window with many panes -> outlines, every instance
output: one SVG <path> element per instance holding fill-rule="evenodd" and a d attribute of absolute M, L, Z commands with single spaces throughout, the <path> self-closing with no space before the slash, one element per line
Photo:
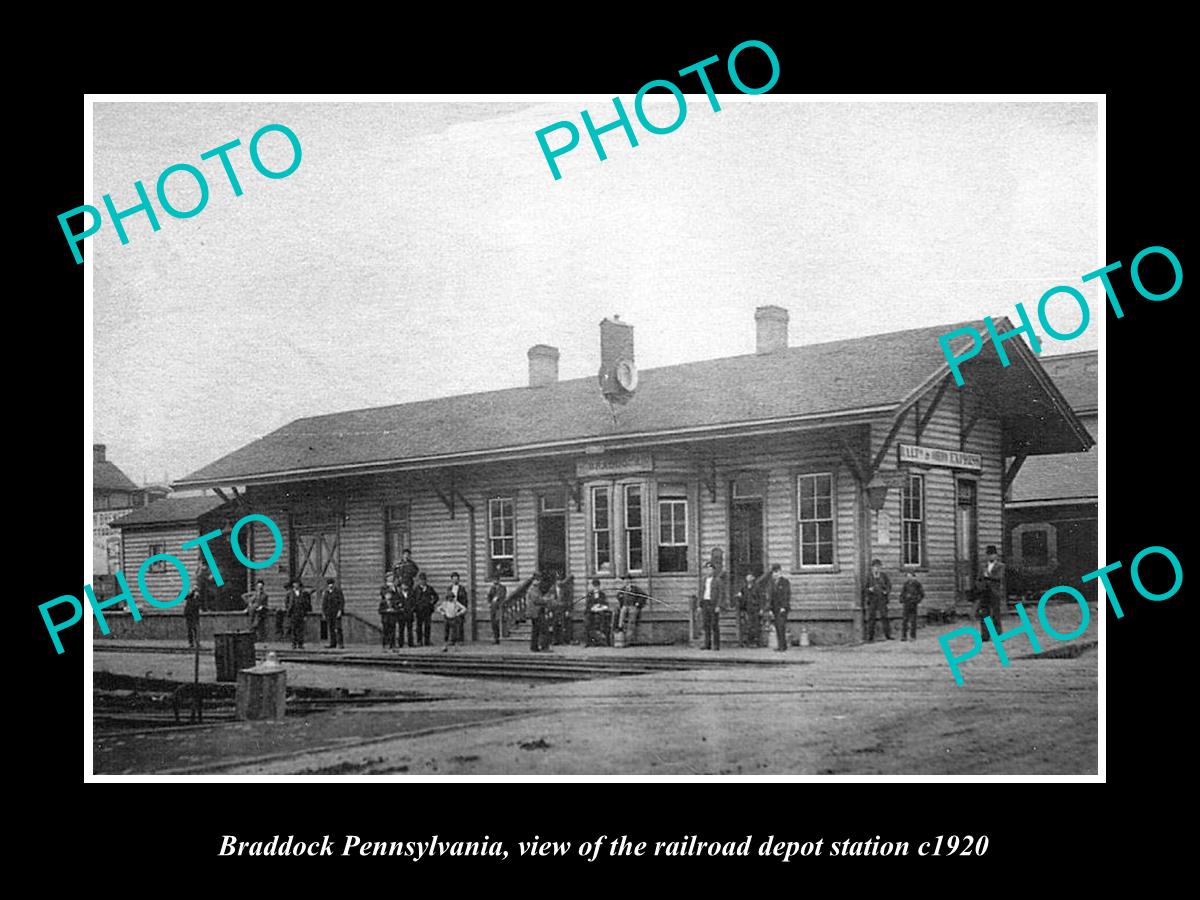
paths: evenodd
<path fill-rule="evenodd" d="M 612 569 L 611 497 L 609 486 L 598 486 L 591 488 L 592 541 L 592 552 L 593 571 L 600 573 L 611 573 Z"/>
<path fill-rule="evenodd" d="M 488 505 L 488 522 L 490 574 L 506 578 L 515 578 L 515 527 L 514 500 L 510 497 L 489 498 Z"/>
<path fill-rule="evenodd" d="M 924 566 L 925 517 L 924 490 L 924 475 L 912 474 L 905 477 L 902 489 L 901 501 L 902 551 L 902 564 L 908 566 Z"/>
<path fill-rule="evenodd" d="M 640 572 L 644 568 L 642 485 L 625 485 L 624 490 L 624 514 L 626 565 L 626 572 Z"/>
<path fill-rule="evenodd" d="M 830 472 L 797 476 L 799 555 L 801 567 L 830 566 L 834 564 L 834 528 L 833 477 Z"/>
<path fill-rule="evenodd" d="M 147 558 L 166 554 L 166 549 L 165 544 L 159 543 L 150 543 L 149 550 Z M 166 560 L 160 559 L 152 563 L 147 570 L 150 572 L 165 572 L 167 563 Z"/>
<path fill-rule="evenodd" d="M 658 571 L 664 573 L 688 572 L 688 501 L 683 486 L 662 485 L 659 490 L 658 511 L 659 538 L 658 543 Z"/>

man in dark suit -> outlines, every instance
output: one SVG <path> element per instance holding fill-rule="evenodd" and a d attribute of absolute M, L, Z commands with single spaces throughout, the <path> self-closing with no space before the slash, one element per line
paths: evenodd
<path fill-rule="evenodd" d="M 416 640 L 418 646 L 431 646 L 431 621 L 433 612 L 439 601 L 439 596 L 435 588 L 429 584 L 426 573 L 422 572 L 418 576 L 415 598 Z"/>
<path fill-rule="evenodd" d="M 414 588 L 415 583 L 420 567 L 413 561 L 410 549 L 405 548 L 402 553 L 402 560 L 396 564 L 394 571 L 396 578 L 396 585 L 398 589 L 402 585 L 407 584 L 410 589 Z"/>
<path fill-rule="evenodd" d="M 617 599 L 619 610 L 619 626 L 624 636 L 626 646 L 630 646 L 636 643 L 637 633 L 641 612 L 646 602 L 646 596 L 633 580 L 633 576 L 627 573 L 624 578 L 623 584 L 617 595 Z"/>
<path fill-rule="evenodd" d="M 301 579 L 296 579 L 287 593 L 285 601 L 285 609 L 291 626 L 292 644 L 293 649 L 304 649 L 307 614 L 311 611 L 311 594 L 304 588 Z"/>
<path fill-rule="evenodd" d="M 396 603 L 397 595 L 393 573 L 388 572 L 385 577 L 385 583 L 380 590 L 380 602 L 378 608 L 381 622 L 382 638 L 382 646 L 384 650 L 396 650 L 396 625 L 398 610 Z"/>
<path fill-rule="evenodd" d="M 343 623 L 343 616 L 345 605 L 344 594 L 333 578 L 329 576 L 326 580 L 326 587 L 322 594 L 322 615 L 327 624 L 329 648 L 339 648 L 344 647 Z"/>
<path fill-rule="evenodd" d="M 188 647 L 198 647 L 198 629 L 201 609 L 200 588 L 193 584 L 185 599 L 183 613 L 187 630 Z M 198 574 L 197 579 L 202 584 L 201 580 L 203 576 Z"/>
<path fill-rule="evenodd" d="M 775 564 L 771 566 L 770 577 L 764 590 L 767 607 L 771 614 L 775 624 L 778 651 L 786 651 L 788 646 L 787 621 L 790 610 L 790 581 L 783 576 L 780 564 Z"/>
<path fill-rule="evenodd" d="M 546 603 L 541 590 L 540 573 L 534 572 L 527 590 L 526 601 L 527 617 L 530 623 L 530 652 L 538 652 L 543 650 L 542 643 L 543 632 L 546 627 L 544 619 Z"/>
<path fill-rule="evenodd" d="M 447 598 L 460 604 L 467 610 L 471 610 L 471 606 L 466 589 L 460 582 L 460 575 L 456 572 L 451 572 L 451 584 L 447 590 Z M 464 643 L 464 627 L 466 615 L 457 616 L 453 626 L 457 643 Z"/>
<path fill-rule="evenodd" d="M 711 563 L 704 564 L 699 603 L 702 614 L 704 634 L 704 650 L 712 649 L 719 652 L 720 644 L 719 613 L 724 601 L 724 584 Z"/>
<path fill-rule="evenodd" d="M 875 636 L 876 619 L 881 617 L 884 635 L 887 640 L 892 640 L 888 610 L 888 604 L 891 587 L 889 575 L 883 571 L 881 561 L 877 559 L 872 561 L 871 568 L 865 587 L 868 609 L 867 641 L 873 643 Z"/>
<path fill-rule="evenodd" d="M 979 587 L 976 592 L 976 614 L 981 620 L 981 637 L 984 642 L 990 640 L 990 635 L 983 620 L 989 615 L 998 634 L 1002 632 L 1002 619 L 1006 602 L 1005 565 L 998 557 L 997 548 L 993 545 L 988 545 L 986 549 L 987 558 L 980 571 L 978 579 Z"/>
<path fill-rule="evenodd" d="M 398 645 L 401 649 L 406 646 L 405 642 L 407 637 L 407 646 L 411 647 L 415 646 L 414 637 L 414 622 L 416 610 L 416 597 L 414 588 L 409 583 L 401 582 L 398 588 L 398 593 L 395 601 L 398 608 L 397 628 L 398 636 Z"/>
<path fill-rule="evenodd" d="M 488 609 L 492 635 L 494 644 L 500 644 L 502 618 L 507 597 L 507 590 L 500 580 L 500 576 L 495 574 L 487 595 Z"/>
<path fill-rule="evenodd" d="M 762 647 L 762 637 L 761 614 L 763 604 L 761 594 L 762 583 L 770 576 L 756 578 L 752 572 L 746 572 L 744 582 L 737 596 L 737 607 L 739 618 L 739 624 L 743 626 L 741 632 L 742 646 Z"/>

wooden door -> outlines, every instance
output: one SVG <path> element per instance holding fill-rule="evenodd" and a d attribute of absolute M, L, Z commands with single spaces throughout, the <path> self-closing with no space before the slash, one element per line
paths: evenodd
<path fill-rule="evenodd" d="M 978 567 L 977 524 L 977 485 L 973 480 L 958 479 L 956 483 L 956 600 L 965 601 L 971 598 Z"/>
<path fill-rule="evenodd" d="M 333 526 L 324 528 L 305 528 L 295 531 L 292 576 L 293 580 L 299 577 L 306 588 L 311 589 L 323 585 L 327 577 L 339 578 L 340 562 L 338 530 Z"/>

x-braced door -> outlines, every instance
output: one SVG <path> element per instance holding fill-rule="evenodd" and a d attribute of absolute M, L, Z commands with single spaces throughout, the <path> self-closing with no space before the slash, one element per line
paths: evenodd
<path fill-rule="evenodd" d="M 330 577 L 337 579 L 339 575 L 339 535 L 335 526 L 326 528 L 297 530 L 295 534 L 295 545 L 293 578 L 300 578 L 307 587 L 313 587 L 324 583 L 325 578 Z"/>

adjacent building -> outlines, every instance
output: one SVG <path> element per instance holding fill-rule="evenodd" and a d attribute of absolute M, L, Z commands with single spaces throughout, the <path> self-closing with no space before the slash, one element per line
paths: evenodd
<path fill-rule="evenodd" d="M 1004 543 L 1003 498 L 1025 461 L 1048 454 L 1081 453 L 1094 443 L 1089 431 L 1022 340 L 1007 342 L 1012 365 L 1002 369 L 994 353 L 983 352 L 965 364 L 966 387 L 956 388 L 936 339 L 962 323 L 796 347 L 788 346 L 789 314 L 778 306 L 756 310 L 757 353 L 637 371 L 632 326 L 614 317 L 600 324 L 599 378 L 558 379 L 559 350 L 542 343 L 530 348 L 527 386 L 302 418 L 177 481 L 175 487 L 237 492 L 240 508 L 268 514 L 282 529 L 285 546 L 278 563 L 265 573 L 272 594 L 296 576 L 312 587 L 327 575 L 340 579 L 350 610 L 373 621 L 383 574 L 406 547 L 440 590 L 457 571 L 473 597 L 468 635 L 487 631 L 483 598 L 493 573 L 514 589 L 535 571 L 565 571 L 581 582 L 596 576 L 611 595 L 629 572 L 652 597 L 643 617 L 643 641 L 687 642 L 695 630 L 692 609 L 704 561 L 714 559 L 733 584 L 778 562 L 792 583 L 791 634 L 806 630 L 815 642 L 853 640 L 860 632 L 863 577 L 874 557 L 894 573 L 915 570 L 926 586 L 927 608 L 945 610 L 967 603 L 985 545 Z M 269 556 L 275 544 L 267 529 L 256 526 L 247 542 L 254 559 Z"/>
<path fill-rule="evenodd" d="M 136 577 L 143 564 L 152 557 L 168 554 L 179 558 L 185 566 L 190 579 L 207 567 L 198 546 L 183 550 L 182 544 L 214 530 L 223 531 L 222 539 L 213 539 L 207 543 L 226 584 L 215 591 L 212 609 L 242 609 L 240 596 L 246 589 L 247 570 L 237 561 L 227 536 L 238 517 L 235 503 L 227 503 L 217 496 L 206 495 L 161 499 L 124 515 L 112 522 L 112 528 L 120 534 L 121 555 L 119 568 L 132 588 L 137 589 Z M 144 574 L 146 587 L 156 599 L 169 603 L 178 596 L 184 582 L 177 567 L 164 560 L 152 561 Z"/>
<path fill-rule="evenodd" d="M 1010 592 L 1036 600 L 1046 589 L 1063 584 L 1073 585 L 1094 600 L 1096 596 L 1096 582 L 1080 585 L 1080 576 L 1098 569 L 1098 455 L 1093 445 L 1083 451 L 1044 455 L 1028 460 L 1014 481 L 1005 502 L 1007 528 L 1006 541 Z M 1098 435 L 1098 356 L 1095 350 L 1042 358 L 1042 365 L 1094 441 Z"/>
<path fill-rule="evenodd" d="M 93 444 L 93 496 L 92 500 L 93 520 L 93 586 L 99 596 L 110 596 L 113 580 L 113 574 L 120 569 L 120 533 L 111 527 L 114 520 L 126 514 L 132 509 L 145 505 L 170 493 L 169 486 L 150 485 L 140 488 L 116 465 L 107 459 L 106 444 Z"/>

